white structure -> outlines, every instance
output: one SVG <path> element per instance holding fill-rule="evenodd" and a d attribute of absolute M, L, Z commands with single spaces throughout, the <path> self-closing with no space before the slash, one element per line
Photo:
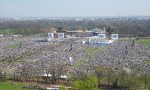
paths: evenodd
<path fill-rule="evenodd" d="M 53 40 L 51 39 L 55 36 L 54 35 L 53 33 L 48 33 L 47 41 L 49 42 Z"/>
<path fill-rule="evenodd" d="M 48 33 L 48 38 L 53 38 L 54 36 L 54 34 L 52 33 Z"/>
<path fill-rule="evenodd" d="M 52 38 L 49 38 L 48 36 L 47 40 L 48 42 L 52 41 Z"/>
<path fill-rule="evenodd" d="M 104 27 L 104 30 L 96 28 L 91 30 L 89 31 L 91 31 L 102 34 L 106 34 L 107 33 Z"/>
<path fill-rule="evenodd" d="M 70 64 L 73 65 L 73 58 L 71 57 L 69 57 Z"/>
<path fill-rule="evenodd" d="M 58 33 L 58 38 L 64 38 L 64 33 Z"/>
<path fill-rule="evenodd" d="M 45 77 L 51 77 L 53 75 L 49 74 L 46 74 L 46 73 L 40 76 Z"/>
<path fill-rule="evenodd" d="M 0 35 L 0 37 L 5 37 L 2 35 Z"/>
<path fill-rule="evenodd" d="M 67 76 L 65 75 L 61 75 L 60 78 L 63 79 L 67 79 Z"/>
<path fill-rule="evenodd" d="M 111 34 L 111 39 L 114 40 L 118 40 L 118 34 Z"/>
<path fill-rule="evenodd" d="M 86 41 L 82 41 L 82 44 L 86 44 Z"/>
<path fill-rule="evenodd" d="M 70 62 L 73 62 L 73 58 L 71 57 L 69 57 Z"/>
<path fill-rule="evenodd" d="M 98 37 L 101 39 L 105 39 L 106 38 L 106 34 L 98 34 Z"/>

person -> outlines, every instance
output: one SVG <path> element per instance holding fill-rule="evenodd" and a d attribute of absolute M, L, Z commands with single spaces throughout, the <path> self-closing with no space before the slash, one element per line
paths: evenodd
<path fill-rule="evenodd" d="M 69 51 L 72 51 L 72 45 L 71 43 Z"/>
<path fill-rule="evenodd" d="M 125 54 L 128 54 L 128 47 L 126 46 L 125 50 Z"/>
<path fill-rule="evenodd" d="M 133 39 L 132 42 L 131 46 L 135 46 L 135 41 Z"/>
<path fill-rule="evenodd" d="M 20 42 L 19 48 L 23 47 L 22 46 L 22 43 Z"/>

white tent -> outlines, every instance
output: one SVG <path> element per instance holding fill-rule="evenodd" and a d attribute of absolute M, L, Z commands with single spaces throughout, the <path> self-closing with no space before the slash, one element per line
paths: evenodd
<path fill-rule="evenodd" d="M 47 77 L 51 77 L 53 75 L 49 74 L 45 74 L 47 73 L 43 74 L 40 76 Z"/>
<path fill-rule="evenodd" d="M 65 79 L 67 79 L 67 76 L 65 75 L 61 75 L 60 78 Z"/>
<path fill-rule="evenodd" d="M 48 33 L 48 38 L 53 38 L 54 36 L 54 34 L 52 33 Z"/>
<path fill-rule="evenodd" d="M 98 37 L 101 39 L 105 39 L 106 38 L 106 34 L 98 34 Z"/>
<path fill-rule="evenodd" d="M 111 34 L 111 39 L 114 40 L 118 40 L 118 34 Z"/>
<path fill-rule="evenodd" d="M 58 38 L 64 38 L 64 33 L 58 33 Z"/>

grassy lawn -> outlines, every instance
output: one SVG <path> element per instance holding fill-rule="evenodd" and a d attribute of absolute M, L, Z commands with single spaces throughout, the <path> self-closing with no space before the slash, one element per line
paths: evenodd
<path fill-rule="evenodd" d="M 150 39 L 140 39 L 136 42 L 139 44 L 143 45 L 147 47 L 150 47 Z"/>
<path fill-rule="evenodd" d="M 0 82 L 0 90 L 34 90 L 32 89 L 25 89 L 21 88 L 23 87 L 23 84 L 19 83 L 5 82 Z"/>
<path fill-rule="evenodd" d="M 96 47 L 87 47 L 86 49 L 85 47 L 84 54 L 85 57 L 81 58 L 81 60 L 76 61 L 74 65 L 76 67 L 80 67 L 80 65 L 84 63 L 88 63 L 88 62 L 91 58 L 91 57 L 95 55 L 99 52 L 100 52 L 100 48 Z"/>
<path fill-rule="evenodd" d="M 17 45 L 9 45 L 11 46 L 7 46 L 7 48 L 13 48 L 13 49 L 17 48 Z"/>
<path fill-rule="evenodd" d="M 96 47 L 88 47 L 84 50 L 84 54 L 89 56 L 93 56 L 94 55 L 100 51 L 100 48 Z"/>

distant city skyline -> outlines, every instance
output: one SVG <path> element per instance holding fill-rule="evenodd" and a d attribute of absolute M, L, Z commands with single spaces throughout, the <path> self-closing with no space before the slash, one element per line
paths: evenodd
<path fill-rule="evenodd" d="M 150 0 L 0 0 L 0 17 L 81 17 L 104 16 L 150 16 L 150 4 L 149 6 Z"/>

